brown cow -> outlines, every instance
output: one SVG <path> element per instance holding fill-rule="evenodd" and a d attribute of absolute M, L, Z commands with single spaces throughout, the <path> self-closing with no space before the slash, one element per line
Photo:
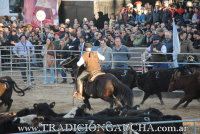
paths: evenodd
<path fill-rule="evenodd" d="M 200 97 L 200 72 L 196 72 L 196 73 L 188 75 L 182 76 L 180 76 L 180 73 L 176 73 L 178 74 L 172 76 L 169 86 L 169 89 L 167 90 L 172 91 L 179 90 L 183 90 L 185 94 L 184 93 L 184 97 L 180 99 L 180 101 L 172 108 L 175 109 L 178 107 L 178 106 L 186 101 L 186 102 L 183 106 L 184 108 L 187 107 L 188 104 L 194 99 L 199 99 Z"/>
<path fill-rule="evenodd" d="M 21 96 L 24 96 L 25 93 L 23 92 L 25 91 L 31 88 L 29 88 L 29 87 L 22 90 L 23 89 L 20 89 L 12 78 L 8 76 L 4 76 L 6 77 L 0 77 L 0 101 L 1 99 L 0 107 L 4 104 L 8 106 L 6 110 L 7 112 L 9 111 L 12 104 L 13 100 L 11 99 L 12 93 L 13 90 Z"/>

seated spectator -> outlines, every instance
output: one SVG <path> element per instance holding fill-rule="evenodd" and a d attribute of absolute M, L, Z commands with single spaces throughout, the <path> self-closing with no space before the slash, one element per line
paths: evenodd
<path fill-rule="evenodd" d="M 136 21 L 140 24 L 145 22 L 146 16 L 143 12 L 143 10 L 139 10 L 136 16 Z"/>
<path fill-rule="evenodd" d="M 125 44 L 124 45 L 128 47 L 131 47 L 132 46 L 131 42 L 132 43 L 130 36 L 127 34 L 125 30 L 122 30 L 121 32 L 121 36 L 124 41 Z"/>
<path fill-rule="evenodd" d="M 167 55 L 166 57 L 167 50 L 166 46 L 161 43 L 160 40 L 160 36 L 156 35 L 154 35 L 152 39 L 153 41 L 153 43 L 146 49 L 145 53 L 150 53 L 151 56 L 149 60 L 151 62 L 167 62 Z M 153 63 L 153 69 L 157 69 L 159 68 L 163 69 L 168 68 L 168 64 L 164 63 Z"/>
<path fill-rule="evenodd" d="M 102 39 L 101 41 L 100 39 L 100 49 L 99 47 L 97 51 L 102 55 L 106 58 L 105 59 L 101 64 L 101 68 L 102 70 L 111 69 L 112 54 L 112 49 L 111 48 L 107 46 L 106 41 Z"/>
<path fill-rule="evenodd" d="M 130 57 L 131 56 L 127 47 L 122 44 L 120 38 L 115 38 L 115 46 L 113 48 L 113 61 L 114 63 L 113 68 L 121 68 L 128 69 L 128 64 L 127 62 L 129 61 Z"/>
<path fill-rule="evenodd" d="M 153 34 L 151 30 L 147 30 L 146 33 L 146 46 L 149 47 L 152 42 Z"/>
<path fill-rule="evenodd" d="M 135 38 L 133 42 L 133 46 L 144 46 L 145 44 L 145 35 L 143 35 L 141 31 L 139 31 L 135 33 Z"/>

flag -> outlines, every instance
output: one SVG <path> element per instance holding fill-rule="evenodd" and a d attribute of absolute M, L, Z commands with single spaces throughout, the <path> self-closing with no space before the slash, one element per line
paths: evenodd
<path fill-rule="evenodd" d="M 177 28 L 174 21 L 174 17 L 173 20 L 173 55 L 174 67 L 178 67 L 177 56 L 180 52 L 180 43 L 178 33 Z"/>

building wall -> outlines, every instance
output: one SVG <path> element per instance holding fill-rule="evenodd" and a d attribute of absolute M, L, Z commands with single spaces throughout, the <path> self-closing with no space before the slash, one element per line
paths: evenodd
<path fill-rule="evenodd" d="M 114 13 L 113 2 L 113 0 L 94 0 L 94 13 L 97 18 L 98 14 L 98 11 L 102 11 L 104 13 L 108 13 L 109 15 L 113 13 Z M 122 6 L 123 2 L 123 0 L 116 0 L 116 8 L 115 13 L 117 13 Z M 129 3 L 130 3 L 131 0 L 126 0 L 127 5 Z"/>
<path fill-rule="evenodd" d="M 70 18 L 72 20 L 75 18 L 79 18 L 77 19 L 81 20 L 85 17 L 89 19 L 89 20 L 93 19 L 94 16 L 94 14 L 97 19 L 98 17 L 98 12 L 101 11 L 105 14 L 105 13 L 109 13 L 107 14 L 111 15 L 109 14 L 114 13 L 113 4 L 113 0 L 62 0 L 59 11 L 60 11 L 59 16 L 62 23 L 66 18 Z M 123 0 L 116 0 L 116 13 L 122 6 Z M 129 3 L 130 1 L 131 0 L 126 0 L 126 3 Z"/>

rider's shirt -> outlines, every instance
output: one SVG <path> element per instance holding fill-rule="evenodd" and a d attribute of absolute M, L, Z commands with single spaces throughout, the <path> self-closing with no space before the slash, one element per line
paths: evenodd
<path fill-rule="evenodd" d="M 97 52 L 98 51 L 90 51 L 92 52 L 87 52 L 82 55 L 80 59 L 77 63 L 78 66 L 80 66 L 84 64 L 86 64 L 86 68 L 88 72 L 92 72 L 101 70 L 101 69 L 100 65 L 99 60 L 105 60 L 105 57 Z"/>

